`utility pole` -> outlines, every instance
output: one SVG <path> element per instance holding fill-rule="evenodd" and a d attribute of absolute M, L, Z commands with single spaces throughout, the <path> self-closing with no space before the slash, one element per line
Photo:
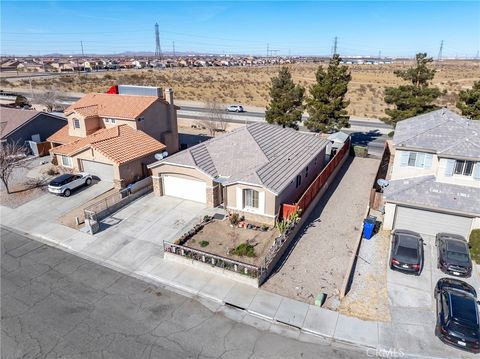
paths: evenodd
<path fill-rule="evenodd" d="M 81 47 L 82 57 L 84 57 L 84 54 L 83 41 L 79 41 L 81 42 Z"/>
<path fill-rule="evenodd" d="M 174 60 L 176 56 L 175 53 L 175 41 L 172 41 L 172 45 L 173 55 Z"/>
<path fill-rule="evenodd" d="M 378 54 L 378 58 L 380 61 L 381 57 L 381 50 L 379 50 Z"/>
<path fill-rule="evenodd" d="M 336 55 L 337 53 L 337 36 L 335 36 L 334 41 L 333 50 L 333 54 L 331 55 Z"/>
<path fill-rule="evenodd" d="M 438 61 L 441 61 L 442 60 L 443 52 L 444 40 L 442 40 L 440 46 L 440 48 L 438 54 Z"/>

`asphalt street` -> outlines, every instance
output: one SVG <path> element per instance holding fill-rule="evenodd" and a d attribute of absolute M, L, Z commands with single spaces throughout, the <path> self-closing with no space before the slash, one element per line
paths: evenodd
<path fill-rule="evenodd" d="M 1 234 L 1 358 L 213 358 L 353 358 L 366 357 L 367 353 L 362 349 L 355 349 L 307 335 L 300 341 L 267 331 L 261 330 L 262 321 L 241 316 L 238 310 L 220 306 L 212 303 L 203 303 L 114 271 L 12 232 L 2 227 Z"/>

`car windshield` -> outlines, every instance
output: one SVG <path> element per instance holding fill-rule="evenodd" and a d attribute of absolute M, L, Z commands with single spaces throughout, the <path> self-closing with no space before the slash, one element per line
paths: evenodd
<path fill-rule="evenodd" d="M 448 259 L 455 261 L 468 263 L 468 259 L 469 259 L 468 255 L 464 253 L 453 251 L 447 251 L 447 255 Z"/>

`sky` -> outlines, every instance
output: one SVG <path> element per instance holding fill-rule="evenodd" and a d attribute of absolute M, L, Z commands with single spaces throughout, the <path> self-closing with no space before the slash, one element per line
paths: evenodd
<path fill-rule="evenodd" d="M 82 42 L 84 54 L 111 54 L 129 51 L 155 51 L 155 23 L 159 24 L 161 48 L 163 52 L 189 52 L 229 54 L 266 55 L 269 49 L 271 54 L 286 55 L 331 55 L 335 36 L 338 52 L 343 56 L 365 55 L 378 56 L 412 56 L 421 51 L 437 57 L 443 39 L 443 57 L 476 57 L 480 48 L 480 1 L 371 1 L 256 1 L 194 1 L 93 1 L 1 1 L 0 53 L 4 55 L 39 55 L 51 53 L 78 55 L 82 53 Z"/>

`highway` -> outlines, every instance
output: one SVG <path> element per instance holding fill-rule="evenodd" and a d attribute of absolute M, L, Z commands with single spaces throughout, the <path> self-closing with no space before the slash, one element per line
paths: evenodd
<path fill-rule="evenodd" d="M 342 129 L 342 131 L 352 134 L 353 143 L 355 144 L 368 146 L 371 153 L 379 154 L 383 149 L 387 134 L 392 131 L 392 127 L 378 120 L 373 119 L 364 119 L 356 117 L 350 117 L 350 127 Z M 265 112 L 260 112 L 251 111 L 240 113 L 226 113 L 225 118 L 227 122 L 245 124 L 265 121 Z M 208 108 L 197 106 L 182 106 L 181 101 L 177 101 L 181 108 L 178 112 L 178 117 L 182 119 L 203 120 L 208 119 Z M 68 105 L 80 99 L 80 95 L 62 94 L 58 98 L 59 104 Z M 6 93 L 22 95 L 31 100 L 33 99 L 32 92 L 25 90 L 8 89 L 3 91 Z M 0 99 L 10 99 L 14 100 L 14 96 L 8 96 L 0 95 Z M 304 131 L 308 131 L 301 123 L 300 130 Z M 306 120 L 309 116 L 304 114 L 302 121 Z M 33 93 L 38 92 L 38 90 L 34 90 Z"/>

